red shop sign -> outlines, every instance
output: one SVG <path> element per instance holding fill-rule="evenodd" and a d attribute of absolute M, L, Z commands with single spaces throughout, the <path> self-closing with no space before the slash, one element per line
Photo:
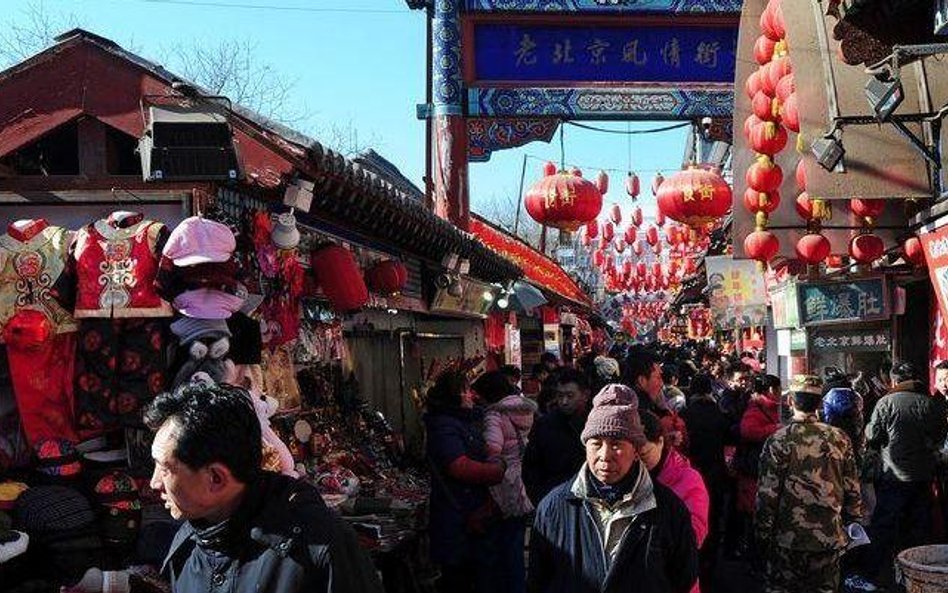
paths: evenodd
<path fill-rule="evenodd" d="M 948 318 L 948 226 L 944 226 L 933 231 L 919 236 L 923 249 L 931 282 L 937 296 L 942 315 Z"/>

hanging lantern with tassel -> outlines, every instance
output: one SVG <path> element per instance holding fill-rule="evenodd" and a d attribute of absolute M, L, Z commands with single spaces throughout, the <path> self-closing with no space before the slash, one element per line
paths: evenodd
<path fill-rule="evenodd" d="M 532 218 L 543 225 L 567 231 L 573 231 L 583 224 L 595 219 L 601 210 L 603 201 L 602 194 L 594 184 L 582 178 L 578 170 L 569 173 L 564 171 L 544 176 L 527 191 L 525 202 L 526 209 Z M 543 172 L 549 171 L 548 165 Z"/>

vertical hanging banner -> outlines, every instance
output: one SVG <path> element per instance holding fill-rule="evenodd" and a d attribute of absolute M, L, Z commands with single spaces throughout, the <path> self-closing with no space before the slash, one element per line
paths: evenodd
<path fill-rule="evenodd" d="M 948 227 L 942 227 L 930 232 L 919 235 L 927 265 L 931 283 L 936 295 L 941 313 L 943 317 L 948 317 Z"/>
<path fill-rule="evenodd" d="M 735 260 L 726 255 L 705 258 L 712 322 L 716 329 L 723 330 L 764 325 L 767 319 L 767 296 L 763 273 L 758 270 L 757 263 L 751 260 Z"/>

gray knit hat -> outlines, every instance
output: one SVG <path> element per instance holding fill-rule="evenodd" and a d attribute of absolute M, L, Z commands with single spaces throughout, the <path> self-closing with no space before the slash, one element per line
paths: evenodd
<path fill-rule="evenodd" d="M 593 407 L 588 416 L 581 438 L 583 443 L 592 438 L 600 438 L 605 437 L 628 441 L 637 446 L 645 445 L 646 440 L 638 412 L 638 399 L 634 391 L 624 385 L 618 384 L 608 384 L 593 398 Z"/>

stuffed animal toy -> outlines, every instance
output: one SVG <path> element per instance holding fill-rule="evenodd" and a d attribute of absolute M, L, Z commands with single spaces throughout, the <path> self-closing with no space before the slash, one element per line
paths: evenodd
<path fill-rule="evenodd" d="M 172 389 L 196 381 L 205 382 L 209 381 L 217 384 L 232 381 L 236 376 L 236 370 L 233 362 L 226 358 L 230 348 L 229 338 L 223 337 L 212 341 L 208 340 L 197 340 L 184 346 L 188 354 L 188 358 L 177 373 L 172 384 Z"/>
<path fill-rule="evenodd" d="M 263 468 L 293 477 L 300 477 L 294 467 L 294 461 L 289 449 L 272 428 L 270 424 L 270 418 L 275 414 L 279 407 L 279 403 L 275 398 L 263 395 L 260 391 L 247 391 L 258 417 L 260 423 L 263 442 Z"/>

